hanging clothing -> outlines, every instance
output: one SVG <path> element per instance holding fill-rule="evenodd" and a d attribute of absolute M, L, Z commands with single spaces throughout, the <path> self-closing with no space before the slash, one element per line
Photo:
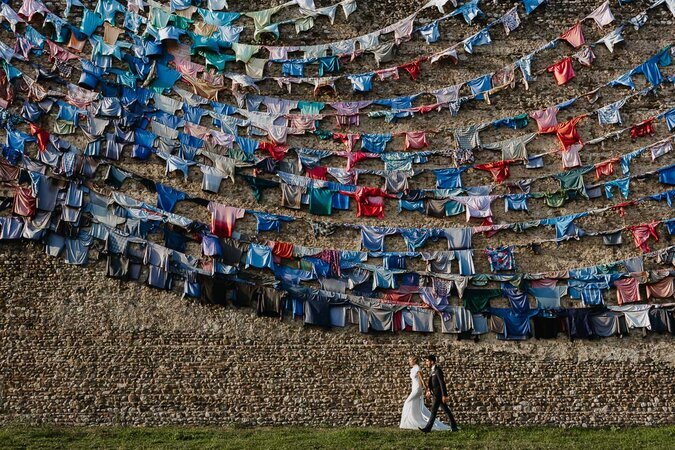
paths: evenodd
<path fill-rule="evenodd" d="M 632 234 L 634 242 L 637 248 L 643 251 L 641 252 L 647 253 L 651 251 L 651 250 L 648 244 L 650 237 L 653 237 L 655 241 L 659 241 L 659 237 L 656 228 L 660 222 L 656 221 L 650 223 L 634 226 L 628 227 Z"/>
<path fill-rule="evenodd" d="M 618 304 L 621 305 L 627 303 L 633 303 L 642 301 L 639 288 L 639 282 L 637 278 L 624 278 L 613 281 L 616 289 L 617 299 Z"/>
<path fill-rule="evenodd" d="M 502 150 L 502 160 L 527 160 L 528 156 L 526 148 L 526 144 L 527 144 L 536 138 L 536 133 L 530 133 L 525 135 L 493 143 L 481 145 L 485 149 L 498 150 Z"/>
<path fill-rule="evenodd" d="M 460 149 L 473 150 L 480 147 L 481 145 L 479 133 L 484 127 L 480 125 L 472 125 L 462 128 L 457 128 L 453 130 L 454 139 Z"/>
<path fill-rule="evenodd" d="M 333 191 L 327 189 L 310 187 L 308 190 L 309 198 L 309 213 L 317 215 L 332 215 L 332 205 Z"/>
<path fill-rule="evenodd" d="M 605 183 L 604 186 L 606 197 L 611 200 L 614 197 L 613 192 L 613 188 L 616 187 L 624 198 L 627 199 L 629 195 L 629 191 L 630 179 L 629 177 L 619 179 L 610 181 Z"/>
<path fill-rule="evenodd" d="M 539 131 L 554 126 L 558 124 L 557 118 L 557 114 L 560 110 L 555 106 L 542 110 L 535 111 L 530 113 L 530 117 L 532 117 L 537 123 Z"/>
<path fill-rule="evenodd" d="M 655 120 L 654 118 L 650 118 L 636 125 L 633 125 L 630 130 L 630 136 L 633 141 L 640 137 L 649 136 L 654 136 L 655 132 L 653 124 Z"/>
<path fill-rule="evenodd" d="M 384 243 L 386 236 L 394 234 L 399 231 L 395 228 L 371 227 L 361 226 L 361 243 L 362 247 L 370 251 L 374 251 L 381 252 L 385 251 Z"/>
<path fill-rule="evenodd" d="M 561 35 L 560 38 L 566 41 L 570 44 L 575 48 L 578 48 L 583 45 L 586 41 L 583 33 L 581 21 L 577 23 Z"/>
<path fill-rule="evenodd" d="M 563 85 L 575 77 L 575 74 L 572 65 L 572 57 L 567 57 L 562 60 L 550 66 L 546 69 L 548 73 L 553 73 L 556 81 L 558 85 Z"/>
<path fill-rule="evenodd" d="M 426 132 L 422 131 L 417 131 L 413 132 L 404 132 L 405 136 L 404 147 L 405 150 L 414 149 L 420 149 L 428 146 L 428 140 L 427 142 Z"/>
<path fill-rule="evenodd" d="M 543 134 L 555 133 L 557 136 L 563 149 L 568 150 L 573 144 L 583 144 L 576 128 L 579 122 L 587 116 L 581 115 L 559 124 L 545 128 L 539 131 Z"/>
<path fill-rule="evenodd" d="M 489 171 L 491 174 L 495 183 L 501 183 L 510 176 L 510 164 L 515 161 L 506 160 L 501 161 L 493 162 L 485 164 L 479 164 L 474 166 L 474 169 L 485 171 Z"/>
<path fill-rule="evenodd" d="M 597 110 L 598 119 L 601 126 L 612 124 L 617 124 L 621 125 L 623 122 L 620 114 L 620 110 L 625 103 L 627 99 L 623 99 L 618 101 L 611 104 L 605 106 Z"/>
<path fill-rule="evenodd" d="M 486 218 L 492 216 L 491 203 L 499 196 L 482 195 L 484 196 L 453 197 L 453 200 L 466 206 L 466 219 L 467 223 L 472 218 Z"/>
<path fill-rule="evenodd" d="M 189 198 L 186 193 L 173 189 L 172 187 L 156 182 L 155 186 L 157 193 L 157 207 L 165 211 L 169 212 L 173 212 L 175 206 L 178 202 Z"/>
<path fill-rule="evenodd" d="M 489 247 L 484 250 L 486 255 L 492 272 L 496 272 L 504 270 L 508 271 L 515 270 L 516 267 L 513 252 L 513 246 L 502 246 L 497 248 Z"/>
<path fill-rule="evenodd" d="M 609 1 L 607 0 L 586 17 L 586 19 L 593 19 L 599 28 L 607 25 L 615 20 L 615 19 L 610 9 Z"/>
<path fill-rule="evenodd" d="M 211 229 L 211 233 L 220 237 L 230 237 L 234 228 L 236 220 L 244 217 L 246 213 L 244 209 L 227 206 L 213 202 L 208 203 L 208 210 L 212 213 Z"/>

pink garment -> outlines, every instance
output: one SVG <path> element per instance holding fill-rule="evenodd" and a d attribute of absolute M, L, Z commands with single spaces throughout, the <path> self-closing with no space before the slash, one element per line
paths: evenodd
<path fill-rule="evenodd" d="M 290 116 L 289 124 L 289 134 L 303 134 L 307 131 L 316 131 L 316 121 L 320 120 L 320 116 L 304 115 L 297 114 Z"/>
<path fill-rule="evenodd" d="M 240 219 L 244 217 L 245 213 L 244 209 L 227 206 L 213 202 L 208 203 L 208 210 L 212 213 L 211 232 L 218 237 L 231 237 L 237 219 Z"/>
<path fill-rule="evenodd" d="M 621 305 L 627 303 L 632 303 L 642 301 L 639 289 L 639 283 L 637 278 L 625 278 L 614 281 L 614 286 L 616 287 L 617 299 L 618 304 Z"/>
<path fill-rule="evenodd" d="M 351 172 L 351 169 L 355 167 L 358 162 L 369 158 L 373 159 L 375 158 L 379 158 L 379 155 L 371 153 L 363 152 L 337 152 L 336 155 L 348 158 L 347 159 L 346 170 Z"/>
<path fill-rule="evenodd" d="M 585 36 L 584 38 L 581 22 L 579 22 L 560 36 L 561 39 L 565 40 L 569 43 L 575 48 L 579 47 L 585 43 Z"/>
<path fill-rule="evenodd" d="M 205 70 L 205 66 L 183 59 L 176 59 L 174 63 L 177 71 L 184 75 L 187 75 L 192 77 L 197 78 L 198 74 Z"/>
<path fill-rule="evenodd" d="M 18 12 L 18 14 L 28 18 L 29 21 L 32 20 L 33 15 L 39 13 L 44 15 L 49 12 L 48 8 L 39 0 L 23 0 L 23 3 L 21 7 Z"/>
<path fill-rule="evenodd" d="M 584 66 L 591 67 L 595 59 L 595 55 L 590 47 L 586 47 L 573 55 L 573 56 L 580 64 Z"/>
<path fill-rule="evenodd" d="M 558 280 L 557 279 L 547 278 L 543 278 L 545 279 L 535 280 L 530 280 L 529 284 L 531 288 L 555 288 L 557 284 Z"/>
<path fill-rule="evenodd" d="M 391 67 L 393 68 L 383 69 L 375 71 L 380 81 L 384 81 L 386 79 L 390 78 L 393 80 L 399 80 L 399 76 L 398 67 Z"/>
<path fill-rule="evenodd" d="M 659 240 L 658 232 L 657 234 L 656 229 L 660 222 L 654 220 L 653 222 L 645 224 L 634 226 L 629 227 L 629 229 L 632 233 L 634 242 L 636 246 L 641 249 L 645 253 L 650 252 L 651 250 L 648 244 L 648 240 L 652 237 L 657 241 Z"/>
<path fill-rule="evenodd" d="M 498 198 L 498 196 L 470 196 L 466 197 L 454 197 L 451 199 L 466 206 L 466 217 L 467 223 L 472 218 L 486 218 L 492 216 L 491 205 L 492 201 Z"/>
<path fill-rule="evenodd" d="M 540 132 L 544 129 L 558 124 L 557 118 L 557 114 L 560 110 L 554 106 L 546 109 L 542 110 L 535 111 L 530 113 L 530 117 L 532 117 L 537 123 Z"/>
<path fill-rule="evenodd" d="M 404 148 L 405 150 L 412 149 L 420 149 L 428 146 L 428 140 L 427 142 L 426 132 L 422 131 L 416 131 L 412 132 L 405 132 L 405 139 Z"/>
<path fill-rule="evenodd" d="M 186 122 L 183 129 L 184 133 L 197 137 L 203 140 L 210 140 L 211 133 L 211 129 L 197 124 L 194 124 L 190 122 Z"/>
<path fill-rule="evenodd" d="M 655 283 L 645 284 L 647 297 L 649 299 L 653 297 L 658 298 L 672 298 L 675 294 L 675 286 L 673 282 L 673 277 L 669 276 Z"/>
<path fill-rule="evenodd" d="M 49 53 L 53 59 L 57 59 L 64 62 L 69 60 L 73 60 L 77 59 L 80 60 L 78 56 L 62 48 L 53 42 L 47 39 L 46 41 L 48 45 L 48 49 Z"/>
<path fill-rule="evenodd" d="M 581 166 L 581 162 L 579 154 L 579 150 L 584 146 L 581 144 L 574 144 L 566 150 L 561 151 L 562 161 L 563 168 L 567 169 L 576 167 Z"/>

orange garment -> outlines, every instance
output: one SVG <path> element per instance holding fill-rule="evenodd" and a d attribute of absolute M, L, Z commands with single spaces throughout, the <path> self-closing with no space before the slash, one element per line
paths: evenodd
<path fill-rule="evenodd" d="M 614 172 L 614 166 L 619 160 L 619 158 L 615 158 L 599 163 L 595 164 L 596 178 L 598 180 L 604 176 L 611 176 Z"/>
<path fill-rule="evenodd" d="M 294 245 L 290 243 L 284 242 L 274 241 L 272 248 L 272 254 L 281 258 L 291 259 L 293 257 L 293 253 Z"/>
<path fill-rule="evenodd" d="M 558 85 L 563 85 L 575 77 L 575 74 L 572 65 L 572 57 L 567 57 L 562 60 L 548 67 L 547 70 L 548 72 L 552 72 L 556 81 Z"/>
<path fill-rule="evenodd" d="M 586 115 L 581 115 L 562 123 L 542 129 L 540 132 L 543 134 L 557 133 L 556 134 L 564 150 L 568 150 L 574 144 L 583 144 L 576 128 L 579 121 L 586 117 Z"/>

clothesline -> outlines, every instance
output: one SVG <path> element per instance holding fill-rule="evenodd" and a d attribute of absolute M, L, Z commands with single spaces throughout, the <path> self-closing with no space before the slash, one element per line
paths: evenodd
<path fill-rule="evenodd" d="M 180 226 L 192 229 L 202 229 L 207 226 L 191 219 L 181 217 L 169 212 L 166 212 L 159 208 L 150 207 L 144 203 L 134 199 L 125 195 L 113 194 L 113 199 L 106 202 L 110 205 L 113 201 L 123 207 L 137 207 L 148 210 L 154 213 L 160 213 L 168 217 L 173 217 L 174 223 Z M 358 254 L 379 257 L 383 255 L 390 255 L 423 256 L 425 252 L 383 252 L 383 248 L 379 251 L 366 253 L 335 249 L 322 249 L 305 247 L 281 242 L 285 245 L 290 245 L 294 248 L 293 253 L 302 256 L 306 256 L 316 254 L 326 250 L 333 252 L 350 253 L 354 255 Z M 662 221 L 651 221 L 648 225 L 652 228 L 661 223 L 669 222 L 668 229 L 675 231 L 675 219 L 665 219 Z M 627 226 L 618 230 L 631 230 L 640 228 L 646 226 L 646 224 L 635 226 Z M 601 235 L 611 233 L 615 233 L 616 229 L 605 232 L 595 232 L 588 235 Z M 355 266 L 367 269 L 374 266 L 361 264 L 354 262 Z M 643 201 L 651 200 L 656 196 L 648 196 L 636 201 L 635 203 Z M 461 273 L 464 275 L 483 276 L 488 274 L 476 274 L 472 272 L 471 274 Z M 400 271 L 402 273 L 418 273 L 407 269 Z M 469 248 L 463 250 L 473 252 L 474 249 L 469 244 Z M 583 217 L 583 213 L 576 213 L 576 218 Z M 368 228 L 376 229 L 377 227 L 361 227 L 361 229 Z M 275 242 L 266 240 L 265 245 Z M 469 267 L 473 268 L 473 262 L 471 262 Z M 559 219 L 565 219 L 569 216 L 564 216 Z M 534 242 L 529 244 L 530 246 L 539 242 Z M 489 247 L 483 251 L 487 251 L 492 249 Z M 584 234 L 575 236 L 577 239 Z M 39 162 L 38 165 L 46 166 Z M 233 240 L 239 240 L 236 236 Z M 646 246 L 647 250 L 642 251 L 650 252 Z M 670 192 L 675 194 L 675 190 Z M 52 177 L 41 175 L 48 178 Z M 603 210 L 610 209 L 605 207 Z M 246 243 L 252 243 L 251 240 Z M 636 238 L 636 246 L 638 242 Z M 147 187 L 147 184 L 142 184 Z M 446 231 L 450 229 L 443 229 Z"/>

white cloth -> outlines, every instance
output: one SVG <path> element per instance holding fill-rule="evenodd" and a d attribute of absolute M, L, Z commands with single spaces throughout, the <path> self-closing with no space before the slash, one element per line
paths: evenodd
<path fill-rule="evenodd" d="M 412 385 L 410 394 L 406 399 L 403 406 L 399 428 L 417 430 L 418 428 L 426 426 L 428 420 L 430 416 L 430 412 L 424 404 L 423 397 L 423 390 L 418 375 L 420 368 L 417 364 L 410 369 L 410 376 Z M 437 431 L 450 430 L 450 427 L 436 419 L 432 429 Z"/>
<path fill-rule="evenodd" d="M 600 28 L 614 21 L 615 19 L 610 9 L 609 1 L 606 1 L 601 5 L 587 17 L 593 19 Z"/>

